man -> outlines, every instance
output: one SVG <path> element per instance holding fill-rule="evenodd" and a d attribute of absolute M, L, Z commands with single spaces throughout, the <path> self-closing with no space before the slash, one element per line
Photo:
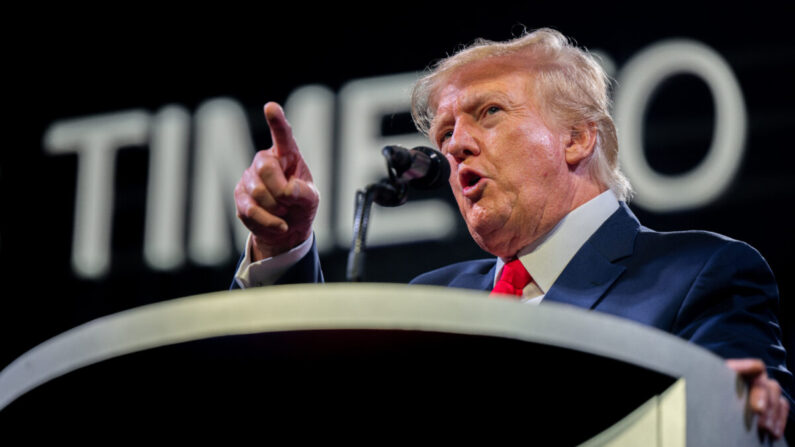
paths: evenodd
<path fill-rule="evenodd" d="M 412 283 L 483 289 L 516 295 L 526 301 L 560 301 L 625 317 L 671 332 L 729 359 L 726 364 L 751 382 L 750 406 L 759 414 L 759 429 L 779 438 L 783 433 L 791 406 L 778 381 L 788 390 L 793 376 L 787 370 L 775 313 L 779 294 L 771 271 L 757 251 L 743 243 L 706 232 L 657 233 L 641 226 L 625 204 L 632 190 L 618 168 L 616 131 L 610 114 L 607 77 L 593 58 L 554 30 L 542 29 L 505 43 L 480 41 L 441 62 L 416 84 L 412 97 L 415 123 L 445 155 L 451 166 L 450 185 L 473 239 L 497 259 L 460 263 L 419 276 Z M 311 229 L 319 197 L 280 107 L 272 102 L 264 107 L 275 145 L 269 150 L 258 153 L 235 190 L 238 215 L 252 233 L 236 279 L 241 287 L 279 283 L 323 281 Z"/>

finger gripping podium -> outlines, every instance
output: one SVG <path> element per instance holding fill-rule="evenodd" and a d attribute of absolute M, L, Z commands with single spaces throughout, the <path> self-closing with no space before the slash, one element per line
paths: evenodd
<path fill-rule="evenodd" d="M 0 374 L 0 420 L 91 420 L 120 429 L 148 427 L 154 422 L 205 419 L 257 418 L 257 432 L 306 440 L 351 439 L 471 439 L 475 437 L 533 440 L 539 445 L 692 445 L 759 445 L 754 422 L 747 416 L 745 388 L 717 356 L 665 333 L 611 316 L 554 303 L 530 306 L 506 299 L 495 299 L 479 292 L 434 287 L 375 284 L 330 284 L 282 286 L 214 293 L 153 304 L 100 318 L 50 339 L 12 362 Z"/>

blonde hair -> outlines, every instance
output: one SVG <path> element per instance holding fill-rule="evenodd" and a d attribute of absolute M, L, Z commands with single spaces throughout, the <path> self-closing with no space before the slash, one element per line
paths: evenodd
<path fill-rule="evenodd" d="M 536 93 L 535 98 L 544 116 L 552 120 L 556 125 L 568 128 L 584 123 L 595 123 L 597 130 L 597 140 L 588 167 L 590 176 L 613 191 L 620 200 L 629 201 L 633 189 L 618 167 L 618 145 L 615 125 L 610 114 L 609 79 L 595 57 L 586 50 L 581 49 L 558 31 L 547 28 L 542 28 L 505 42 L 496 42 L 480 39 L 453 55 L 439 61 L 429 68 L 429 72 L 417 81 L 412 92 L 412 116 L 419 131 L 427 136 L 434 116 L 433 96 L 438 86 L 446 80 L 448 74 L 468 64 L 490 58 L 504 56 L 527 58 Z"/>

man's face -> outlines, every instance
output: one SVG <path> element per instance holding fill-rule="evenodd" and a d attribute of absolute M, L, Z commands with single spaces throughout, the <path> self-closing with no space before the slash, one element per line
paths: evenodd
<path fill-rule="evenodd" d="M 457 69 L 445 79 L 431 97 L 437 110 L 429 135 L 451 163 L 450 185 L 473 239 L 485 250 L 500 257 L 509 257 L 547 232 L 571 210 L 574 192 L 570 171 L 565 158 L 565 150 L 572 132 L 556 130 L 544 120 L 533 98 L 533 83 L 528 72 L 506 58 L 501 57 L 473 63 Z"/>

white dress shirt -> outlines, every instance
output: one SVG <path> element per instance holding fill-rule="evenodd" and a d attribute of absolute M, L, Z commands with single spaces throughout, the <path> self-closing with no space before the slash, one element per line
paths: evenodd
<path fill-rule="evenodd" d="M 618 200 L 612 191 L 607 190 L 569 213 L 551 230 L 532 244 L 520 250 L 517 256 L 525 268 L 530 274 L 533 280 L 524 288 L 522 301 L 534 304 L 539 303 L 574 256 L 584 244 L 609 217 L 619 208 Z M 505 264 L 505 260 L 498 258 L 496 272 L 494 280 L 495 284 L 499 277 Z"/>
<path fill-rule="evenodd" d="M 252 263 L 251 260 L 251 234 L 249 234 L 243 259 L 239 266 L 234 279 L 241 288 L 245 288 L 269 285 L 273 284 L 291 267 L 308 254 L 311 249 L 314 238 L 314 233 L 305 241 L 287 252 Z"/>

